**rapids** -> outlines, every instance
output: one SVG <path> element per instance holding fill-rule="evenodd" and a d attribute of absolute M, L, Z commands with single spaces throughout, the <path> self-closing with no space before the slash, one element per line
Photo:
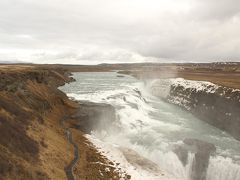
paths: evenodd
<path fill-rule="evenodd" d="M 224 132 L 198 119 L 191 114 L 177 106 L 167 103 L 152 95 L 146 86 L 147 82 L 143 82 L 130 76 L 119 77 L 116 72 L 105 72 L 87 73 L 74 73 L 73 76 L 77 81 L 66 85 L 60 88 L 63 91 L 72 99 L 111 104 L 116 109 L 116 120 L 110 127 L 107 123 L 104 130 L 92 132 L 92 135 L 102 141 L 120 146 L 129 148 L 137 152 L 142 156 L 150 160 L 158 165 L 160 169 L 164 170 L 178 179 L 185 180 L 240 180 L 240 142 Z"/>

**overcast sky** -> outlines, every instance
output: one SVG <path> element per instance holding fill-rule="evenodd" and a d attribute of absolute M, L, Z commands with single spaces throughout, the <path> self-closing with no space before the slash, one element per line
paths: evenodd
<path fill-rule="evenodd" d="M 61 63 L 86 64 L 125 62 L 141 62 L 145 61 L 174 62 L 236 61 L 240 61 L 240 0 L 0 0 L 0 61 L 25 61 L 37 63 Z"/>

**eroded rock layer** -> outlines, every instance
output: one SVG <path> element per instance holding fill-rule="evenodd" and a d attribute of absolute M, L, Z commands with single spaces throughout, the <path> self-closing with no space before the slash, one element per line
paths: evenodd
<path fill-rule="evenodd" d="M 201 81 L 195 81 L 187 80 L 180 78 L 176 79 L 165 79 L 153 81 L 151 85 L 151 90 L 153 94 L 159 97 L 164 99 L 169 102 L 177 105 L 189 111 L 193 114 L 198 117 L 202 120 L 218 128 L 227 132 L 240 141 L 240 90 L 221 86 L 209 82 Z"/>

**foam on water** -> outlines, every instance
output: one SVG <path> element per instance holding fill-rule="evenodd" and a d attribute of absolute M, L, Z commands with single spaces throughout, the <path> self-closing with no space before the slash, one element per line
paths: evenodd
<path fill-rule="evenodd" d="M 196 118 L 187 112 L 175 106 L 162 101 L 149 93 L 145 88 L 143 82 L 139 81 L 132 77 L 126 76 L 120 79 L 115 72 L 107 73 L 75 73 L 74 77 L 77 81 L 60 88 L 69 95 L 68 96 L 77 100 L 84 100 L 111 104 L 115 107 L 117 120 L 114 124 L 117 128 L 106 125 L 105 131 L 98 131 L 92 132 L 92 136 L 96 138 L 103 143 L 112 144 L 115 148 L 120 147 L 126 147 L 134 150 L 143 156 L 149 159 L 158 165 L 163 171 L 167 172 L 177 179 L 186 180 L 191 180 L 192 167 L 195 161 L 195 154 L 189 151 L 187 157 L 187 162 L 184 166 L 178 157 L 174 152 L 174 146 L 183 145 L 184 138 L 193 138 L 214 144 L 217 149 L 216 155 L 210 157 L 206 175 L 206 180 L 235 180 L 240 179 L 240 143 L 224 132 L 217 129 Z"/>

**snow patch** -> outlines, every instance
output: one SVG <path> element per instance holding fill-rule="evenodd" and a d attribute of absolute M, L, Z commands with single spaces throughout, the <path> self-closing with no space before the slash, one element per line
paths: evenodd
<path fill-rule="evenodd" d="M 231 99 L 232 98 L 231 94 L 227 93 L 228 92 L 237 93 L 235 92 L 240 92 L 240 90 L 231 88 L 223 87 L 207 81 L 200 81 L 188 80 L 181 78 L 172 78 L 170 79 L 158 79 L 154 80 L 148 84 L 148 89 L 150 89 L 151 93 L 156 96 L 165 99 L 169 102 L 178 105 L 187 109 L 187 110 L 191 110 L 191 107 L 195 107 L 196 106 L 197 100 L 192 100 L 191 97 L 192 93 L 204 92 L 205 93 L 212 94 L 216 93 L 221 96 L 223 96 L 227 99 Z M 214 109 L 214 107 L 211 108 Z"/>
<path fill-rule="evenodd" d="M 176 87 L 180 86 L 184 88 L 185 89 L 191 89 L 197 91 L 197 92 L 202 91 L 209 93 L 213 93 L 216 92 L 216 91 L 220 86 L 217 85 L 207 81 L 200 81 L 188 80 L 181 78 L 177 78 L 175 79 L 170 79 L 171 85 Z"/>

